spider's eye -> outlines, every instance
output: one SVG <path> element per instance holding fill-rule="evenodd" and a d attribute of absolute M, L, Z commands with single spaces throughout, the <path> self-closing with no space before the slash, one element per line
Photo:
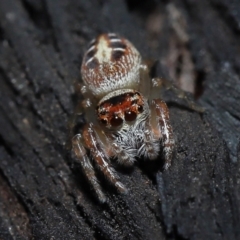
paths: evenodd
<path fill-rule="evenodd" d="M 114 127 L 118 127 L 119 126 L 123 123 L 123 119 L 121 117 L 117 116 L 113 116 L 111 120 L 110 119 L 110 124 Z"/>
<path fill-rule="evenodd" d="M 129 111 L 129 110 L 125 112 L 125 120 L 128 121 L 134 121 L 136 119 L 137 115 L 134 111 Z"/>
<path fill-rule="evenodd" d="M 141 105 L 138 106 L 138 110 L 141 114 L 143 111 L 143 106 Z"/>
<path fill-rule="evenodd" d="M 104 125 L 108 124 L 107 123 L 107 120 L 105 119 L 101 119 L 101 123 Z"/>
<path fill-rule="evenodd" d="M 106 115 L 107 111 L 106 113 L 106 110 L 101 110 L 100 113 L 100 115 Z"/>

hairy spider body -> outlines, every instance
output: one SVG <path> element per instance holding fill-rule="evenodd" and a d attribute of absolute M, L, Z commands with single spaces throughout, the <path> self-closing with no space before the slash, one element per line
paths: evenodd
<path fill-rule="evenodd" d="M 174 143 L 172 128 L 169 121 L 169 112 L 165 102 L 159 99 L 159 91 L 161 87 L 161 79 L 150 79 L 147 66 L 143 64 L 140 54 L 132 44 L 127 40 L 118 36 L 113 33 L 100 35 L 90 43 L 89 47 L 84 56 L 81 69 L 82 78 L 85 85 L 80 88 L 85 99 L 82 103 L 83 111 L 87 123 L 84 127 L 81 133 L 74 136 L 72 142 L 72 149 L 74 154 L 80 162 L 87 177 L 94 188 L 100 200 L 104 202 L 106 199 L 101 187 L 96 178 L 94 169 L 90 160 L 91 157 L 109 181 L 121 192 L 127 192 L 127 190 L 119 180 L 119 178 L 110 164 L 110 159 L 114 157 L 117 158 L 119 163 L 126 165 L 132 165 L 137 157 L 143 157 L 149 159 L 157 159 L 162 145 L 165 161 L 164 169 L 170 167 Z M 90 156 L 86 153 L 90 151 Z"/>
<path fill-rule="evenodd" d="M 82 77 L 84 82 L 88 87 L 92 94 L 98 98 L 100 98 L 111 92 L 115 90 L 126 88 L 130 89 L 135 87 L 139 82 L 139 66 L 141 63 L 141 56 L 132 44 L 128 40 L 118 37 L 114 34 L 102 34 L 95 39 L 90 43 L 89 48 L 86 53 L 84 57 L 82 65 L 81 70 Z"/>

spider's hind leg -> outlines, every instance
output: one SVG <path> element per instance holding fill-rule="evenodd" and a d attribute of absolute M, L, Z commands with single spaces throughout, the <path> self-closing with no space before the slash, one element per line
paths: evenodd
<path fill-rule="evenodd" d="M 75 89 L 79 98 L 78 103 L 75 108 L 73 113 L 71 115 L 68 122 L 68 140 L 66 144 L 66 148 L 70 150 L 72 146 L 72 144 L 71 140 L 74 136 L 77 133 L 76 128 L 82 128 L 85 123 L 88 122 L 93 122 L 94 124 L 97 122 L 93 105 L 94 107 L 96 104 L 96 100 L 89 90 L 86 86 L 79 83 L 75 83 Z"/>
<path fill-rule="evenodd" d="M 178 88 L 170 81 L 163 78 L 153 78 L 152 81 L 152 90 L 151 99 L 154 99 L 159 98 L 160 92 L 162 88 L 164 88 L 168 90 L 172 90 L 177 96 L 179 98 L 184 100 L 188 107 L 192 110 L 197 112 L 202 113 L 206 110 L 205 109 L 199 106 L 194 102 L 187 96 L 186 92 Z"/>

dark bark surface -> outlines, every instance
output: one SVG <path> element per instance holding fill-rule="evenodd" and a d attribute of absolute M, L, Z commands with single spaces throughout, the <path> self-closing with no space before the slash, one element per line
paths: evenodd
<path fill-rule="evenodd" d="M 38 1 L 30 0 L 1 0 L 0 5 L 0 239 L 176 239 L 240 239 L 240 217 L 240 173 L 239 169 L 240 151 L 239 137 L 240 127 L 240 77 L 240 5 L 239 1 L 215 0 L 136 1 L 94 0 L 89 1 L 47 0 Z M 74 162 L 65 146 L 68 139 L 68 122 L 75 105 L 74 82 L 81 80 L 79 70 L 82 56 L 88 42 L 98 34 L 104 32 L 116 32 L 129 39 L 135 44 L 144 57 L 158 60 L 155 75 L 172 79 L 176 84 L 185 89 L 187 85 L 206 111 L 201 115 L 188 108 L 185 101 L 178 99 L 171 91 L 163 90 L 162 96 L 168 103 L 176 144 L 172 167 L 163 173 L 158 165 L 161 160 L 155 162 L 139 161 L 131 170 L 116 166 L 122 181 L 129 190 L 129 194 L 121 195 L 99 174 L 100 180 L 108 199 L 108 203 L 100 204 L 96 198 L 78 165 Z"/>

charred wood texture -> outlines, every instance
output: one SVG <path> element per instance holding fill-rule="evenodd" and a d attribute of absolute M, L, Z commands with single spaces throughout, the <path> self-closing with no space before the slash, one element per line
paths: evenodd
<path fill-rule="evenodd" d="M 240 1 L 212 0 L 135 1 L 95 0 L 57 0 L 0 0 L 0 239 L 195 239 L 240 239 L 240 174 L 239 170 L 240 152 L 239 136 L 240 130 L 240 46 Z M 98 34 L 103 32 L 116 32 L 133 42 L 145 58 L 158 60 L 153 71 L 155 75 L 170 79 L 181 88 L 189 91 L 206 110 L 202 115 L 193 111 L 170 90 L 163 90 L 161 95 L 168 104 L 176 142 L 176 146 L 172 166 L 168 171 L 162 172 L 159 164 L 163 157 L 154 163 L 140 159 L 131 170 L 116 166 L 122 181 L 129 190 L 129 194 L 125 195 L 118 194 L 102 176 L 98 174 L 108 199 L 107 203 L 100 205 L 80 168 L 72 158 L 66 146 L 68 141 L 68 121 L 76 105 L 76 96 L 73 83 L 81 80 L 79 72 L 82 56 L 88 42 Z"/>

